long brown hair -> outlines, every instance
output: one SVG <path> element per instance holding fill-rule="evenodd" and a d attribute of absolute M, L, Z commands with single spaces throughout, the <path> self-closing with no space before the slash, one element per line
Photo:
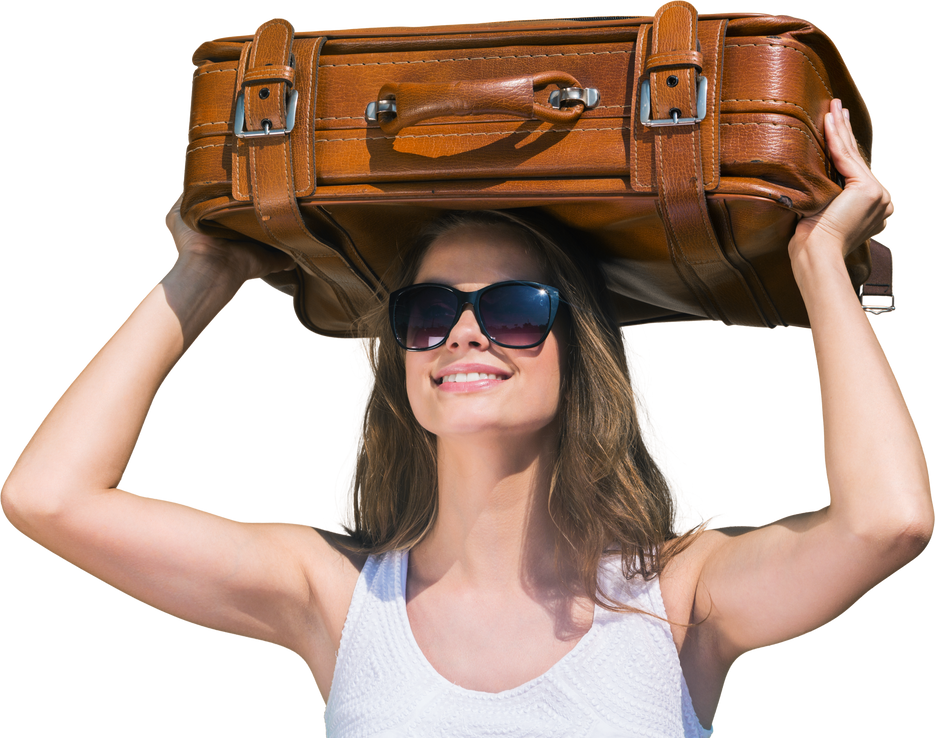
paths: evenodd
<path fill-rule="evenodd" d="M 548 505 L 585 592 L 600 606 L 615 610 L 630 610 L 601 589 L 597 569 L 609 550 L 619 554 L 623 575 L 651 578 L 692 541 L 698 529 L 679 537 L 674 531 L 675 505 L 666 481 L 642 440 L 623 344 L 600 268 L 585 248 L 573 249 L 571 234 L 558 239 L 549 234 L 562 231 L 555 223 L 545 227 L 506 211 L 448 213 L 431 224 L 413 244 L 390 281 L 391 290 L 412 283 L 431 244 L 442 235 L 467 227 L 491 229 L 517 236 L 540 259 L 550 284 L 558 288 L 567 307 L 568 347 L 559 408 L 560 424 L 558 451 L 552 474 Z M 411 548 L 431 529 L 438 512 L 436 438 L 418 424 L 407 399 L 403 350 L 394 341 L 385 302 L 364 318 L 375 382 L 366 408 L 353 497 L 353 525 L 347 528 L 363 552 L 374 553 Z"/>

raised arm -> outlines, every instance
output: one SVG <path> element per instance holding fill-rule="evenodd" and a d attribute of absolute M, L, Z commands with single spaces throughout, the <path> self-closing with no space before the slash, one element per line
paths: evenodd
<path fill-rule="evenodd" d="M 322 687 L 331 681 L 327 664 L 315 666 L 317 654 L 334 655 L 344 619 L 340 612 L 330 619 L 319 605 L 322 600 L 339 605 L 355 568 L 316 531 L 302 526 L 241 524 L 172 503 L 139 497 L 117 489 L 157 389 L 188 346 L 246 280 L 291 267 L 291 259 L 248 243 L 227 242 L 200 236 L 183 226 L 177 202 L 166 218 L 179 250 L 178 262 L 75 381 L 42 424 L 16 464 L 2 491 L 3 510 L 17 528 L 50 550 L 127 593 L 165 611 L 202 625 L 272 641 L 296 650 L 310 662 Z"/>
<path fill-rule="evenodd" d="M 820 379 L 830 504 L 821 510 L 799 514 L 757 529 L 732 529 L 706 532 L 690 565 L 697 566 L 693 620 L 702 623 L 685 637 L 692 657 L 724 671 L 740 653 L 805 633 L 835 618 L 866 592 L 919 554 L 933 535 L 933 510 L 927 470 L 918 435 L 892 372 L 847 276 L 843 255 L 880 230 L 893 210 L 888 193 L 875 179 L 859 153 L 845 112 L 836 100 L 825 120 L 825 131 L 835 165 L 846 181 L 846 188 L 822 213 L 801 221 L 789 247 L 794 273 L 810 317 Z"/>

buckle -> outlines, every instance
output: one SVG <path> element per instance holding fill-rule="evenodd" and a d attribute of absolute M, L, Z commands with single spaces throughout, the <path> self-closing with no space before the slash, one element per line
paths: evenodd
<path fill-rule="evenodd" d="M 895 311 L 895 299 L 893 295 L 868 295 L 863 292 L 862 288 L 859 296 L 861 305 L 865 311 L 877 315 L 884 313 Z"/>
<path fill-rule="evenodd" d="M 277 129 L 271 129 L 271 122 L 267 119 L 262 120 L 263 130 L 249 131 L 244 130 L 244 97 L 242 92 L 238 97 L 236 107 L 234 126 L 234 135 L 239 138 L 246 138 L 268 136 L 283 136 L 292 131 L 294 126 L 298 99 L 298 90 L 292 89 L 287 94 L 287 111 L 285 128 Z"/>
<path fill-rule="evenodd" d="M 668 126 L 691 125 L 702 121 L 706 115 L 706 103 L 707 81 L 704 76 L 698 74 L 696 81 L 697 117 L 681 117 L 681 112 L 676 109 L 670 111 L 671 118 L 651 119 L 651 108 L 650 85 L 649 80 L 644 80 L 641 85 L 640 92 L 640 122 L 647 127 L 663 127 Z"/>

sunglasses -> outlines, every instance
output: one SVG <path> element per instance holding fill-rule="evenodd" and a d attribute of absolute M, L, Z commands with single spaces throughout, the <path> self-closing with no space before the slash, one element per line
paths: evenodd
<path fill-rule="evenodd" d="M 451 330 L 457 323 L 465 305 L 471 305 L 479 327 L 485 336 L 493 343 L 505 348 L 532 348 L 543 342 L 550 332 L 556 317 L 560 300 L 558 289 L 552 286 L 526 281 L 506 281 L 492 284 L 474 292 L 464 292 L 446 285 L 430 283 L 416 284 L 391 293 L 389 305 L 390 318 L 396 340 L 401 347 L 410 351 L 424 351 L 437 348 L 446 342 Z"/>

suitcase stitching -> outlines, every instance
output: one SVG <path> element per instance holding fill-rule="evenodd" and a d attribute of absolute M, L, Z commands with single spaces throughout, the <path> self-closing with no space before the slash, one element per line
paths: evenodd
<path fill-rule="evenodd" d="M 451 134 L 429 134 L 385 136 L 369 136 L 353 138 L 330 139 L 316 139 L 316 144 L 339 142 L 377 140 L 388 140 L 424 138 L 461 137 L 482 136 L 509 135 L 516 132 L 508 129 L 508 131 L 497 131 Z M 554 133 L 573 133 L 602 132 L 627 130 L 628 126 L 617 127 L 578 129 L 552 129 L 541 131 L 532 131 L 529 135 L 542 135 Z"/>
<path fill-rule="evenodd" d="M 246 144 L 240 139 L 232 140 L 231 167 L 232 194 L 236 200 L 250 200 L 252 196 L 251 185 L 247 164 L 248 155 L 246 151 Z M 252 40 L 246 42 L 241 49 L 237 66 L 237 76 L 235 83 L 245 74 L 249 57 L 254 42 Z M 235 97 L 229 102 L 234 103 L 237 96 L 235 90 Z"/>
<path fill-rule="evenodd" d="M 774 102 L 786 104 L 799 108 L 814 126 L 814 122 L 805 110 L 798 105 L 790 101 L 775 99 L 730 99 L 721 102 Z M 328 116 L 314 119 L 318 122 L 342 120 L 363 120 L 364 116 Z M 226 120 L 197 124 L 188 130 L 192 131 L 199 127 L 203 127 L 213 125 L 229 125 L 230 121 Z M 606 106 L 597 106 L 592 110 L 601 110 L 624 109 L 628 108 L 628 105 L 608 105 Z"/>
<path fill-rule="evenodd" d="M 756 47 L 762 46 L 775 47 L 794 52 L 802 56 L 813 69 L 830 97 L 834 97 L 829 87 L 821 73 L 805 53 L 798 49 L 782 44 L 771 44 L 756 43 L 752 44 L 730 44 L 725 47 L 733 48 Z"/>
<path fill-rule="evenodd" d="M 318 41 L 313 47 L 310 63 L 310 78 L 315 82 L 306 97 L 305 110 L 305 118 L 307 122 L 305 129 L 305 143 L 307 151 L 304 157 L 306 181 L 312 195 L 317 188 L 317 172 L 311 172 L 310 161 L 315 154 L 314 143 L 314 128 L 315 120 L 312 105 L 313 98 L 317 106 L 317 96 L 319 77 L 319 64 L 321 49 L 324 43 L 320 36 Z M 295 192 L 294 182 L 293 191 Z"/>
<path fill-rule="evenodd" d="M 193 77 L 197 77 L 202 76 L 208 74 L 219 73 L 236 72 L 236 69 L 223 69 L 219 70 L 214 70 L 195 72 Z"/>
<path fill-rule="evenodd" d="M 736 123 L 721 123 L 720 126 L 766 126 L 783 128 L 787 128 L 797 132 L 804 136 L 809 143 L 817 152 L 823 164 L 827 163 L 823 152 L 815 143 L 809 132 L 796 127 L 784 124 L 761 122 L 740 122 Z"/>
<path fill-rule="evenodd" d="M 629 51 L 608 51 L 606 52 L 580 52 L 564 54 L 524 55 L 456 58 L 433 60 L 421 60 L 343 64 L 327 64 L 319 66 L 328 68 L 362 66 L 380 66 L 389 65 L 484 60 L 526 58 L 538 58 L 572 56 L 626 54 L 633 53 Z M 803 57 L 813 69 L 830 96 L 832 94 L 820 72 L 805 53 L 799 50 L 782 44 L 727 44 L 724 48 L 738 48 L 764 46 L 775 47 L 795 52 Z M 757 99 L 729 99 L 721 102 L 781 102 L 792 105 L 802 110 L 814 126 L 814 122 L 805 110 L 798 105 L 789 101 L 770 99 L 765 100 Z M 194 77 L 217 73 L 237 72 L 234 68 L 233 69 L 213 70 L 194 73 Z M 353 119 L 354 117 L 332 118 L 321 118 L 316 120 L 334 120 Z M 601 106 L 597 109 L 605 108 L 625 106 Z M 216 124 L 226 123 L 229 121 L 220 121 Z M 213 125 L 207 123 L 202 125 Z"/>
<path fill-rule="evenodd" d="M 211 145 L 206 145 L 193 148 L 188 151 L 188 154 L 198 150 L 203 149 L 213 148 L 220 147 L 224 147 L 231 148 L 233 144 L 215 144 Z"/>
<path fill-rule="evenodd" d="M 214 125 L 230 125 L 229 119 L 224 121 L 220 121 L 197 124 L 193 126 L 188 130 L 192 131 L 199 127 Z"/>
<path fill-rule="evenodd" d="M 722 104 L 726 102 L 752 102 L 769 103 L 769 102 L 786 104 L 797 108 L 802 111 L 802 112 L 817 132 L 818 131 L 818 127 L 807 111 L 801 106 L 791 101 L 772 98 L 770 99 L 740 99 L 735 98 L 731 99 L 721 100 Z M 824 137 L 819 133 L 819 137 L 824 141 Z"/>
<path fill-rule="evenodd" d="M 373 136 L 334 139 L 330 138 L 316 139 L 315 144 L 322 144 L 336 142 L 343 142 L 424 138 L 462 137 L 481 136 L 509 135 L 515 132 L 510 130 L 498 131 L 450 134 L 421 134 L 417 135 Z M 790 129 L 804 136 L 816 150 L 824 164 L 825 160 L 823 153 L 814 142 L 809 132 L 796 127 L 785 124 L 762 122 L 747 122 L 745 123 L 720 123 L 719 126 L 764 126 Z M 618 127 L 595 128 L 581 129 L 577 128 L 567 129 L 554 129 L 531 132 L 535 135 L 543 135 L 553 133 L 580 133 L 618 131 L 628 130 L 630 126 L 625 125 Z"/>
<path fill-rule="evenodd" d="M 723 100 L 720 102 L 750 102 L 777 103 L 789 105 L 801 110 L 807 119 L 817 131 L 818 127 L 808 112 L 801 106 L 791 101 L 776 98 L 762 99 L 750 99 L 732 98 Z M 362 120 L 363 116 L 332 116 L 328 117 L 316 118 L 316 122 L 343 120 Z M 597 106 L 594 110 L 625 109 L 629 105 L 614 105 L 612 106 Z M 364 139 L 327 139 L 327 141 L 337 141 L 362 140 Z M 226 124 L 230 121 L 219 121 L 215 123 L 198 124 L 205 125 Z M 478 133 L 476 134 L 446 134 L 449 135 L 492 135 L 488 133 Z M 582 132 L 589 130 L 623 130 L 621 129 L 586 129 Z M 824 141 L 822 134 L 818 132 L 819 138 Z M 763 123 L 763 125 L 781 125 L 779 124 Z M 405 138 L 408 136 L 396 136 L 396 138 Z M 721 124 L 725 125 L 739 125 L 737 124 Z M 566 129 L 570 131 L 578 129 Z"/>
<path fill-rule="evenodd" d="M 639 160 L 640 142 L 641 136 L 632 131 L 632 161 L 630 165 L 631 174 L 635 165 L 636 171 L 636 182 L 638 186 L 651 188 L 652 182 L 648 184 L 643 181 L 644 169 L 638 165 Z M 638 83 L 644 72 L 643 66 L 645 62 L 641 55 L 637 54 L 634 64 L 634 94 L 635 94 Z M 645 53 L 645 47 L 648 43 L 645 38 L 646 30 L 646 26 L 641 26 L 638 37 L 634 44 L 634 53 L 637 53 L 637 45 L 640 45 L 640 52 Z M 636 114 L 634 109 L 637 100 L 634 97 L 631 109 L 631 115 Z M 641 65 L 639 69 L 635 68 L 637 64 Z"/>
<path fill-rule="evenodd" d="M 719 152 L 715 150 L 715 125 L 708 125 L 711 154 L 711 177 L 703 183 L 706 188 L 714 182 L 715 177 L 719 177 L 720 173 L 719 168 Z M 717 36 L 718 42 L 715 46 L 714 71 L 715 76 L 714 85 L 717 89 L 718 97 L 720 93 L 720 86 L 723 82 L 723 74 L 719 75 L 717 73 L 724 28 L 726 21 L 719 22 Z M 720 111 L 718 107 L 714 106 L 716 108 L 719 122 Z"/>
<path fill-rule="evenodd" d="M 381 140 L 419 138 L 459 137 L 476 136 L 509 135 L 514 131 L 493 131 L 493 132 L 454 134 L 431 134 L 400 136 L 366 137 L 334 139 L 316 139 L 315 144 L 322 144 L 336 142 L 363 141 L 376 139 Z M 747 123 L 720 123 L 721 126 L 764 126 L 784 128 L 794 131 L 806 137 L 806 139 L 817 152 L 823 163 L 827 163 L 822 151 L 814 142 L 809 133 L 793 126 L 782 124 L 754 122 Z M 618 131 L 627 130 L 627 126 L 587 129 L 564 129 L 535 132 L 539 135 L 544 135 L 550 133 L 580 133 Z M 188 153 L 203 149 L 222 147 L 230 148 L 233 144 L 212 144 L 189 149 Z"/>
<path fill-rule="evenodd" d="M 633 52 L 623 50 L 618 51 L 584 52 L 545 54 L 535 54 L 477 57 L 465 57 L 438 59 L 426 59 L 385 62 L 350 63 L 342 64 L 326 64 L 320 66 L 329 68 L 350 67 L 379 66 L 436 63 L 508 59 L 522 59 L 545 58 L 572 56 L 586 56 L 628 54 Z"/>

